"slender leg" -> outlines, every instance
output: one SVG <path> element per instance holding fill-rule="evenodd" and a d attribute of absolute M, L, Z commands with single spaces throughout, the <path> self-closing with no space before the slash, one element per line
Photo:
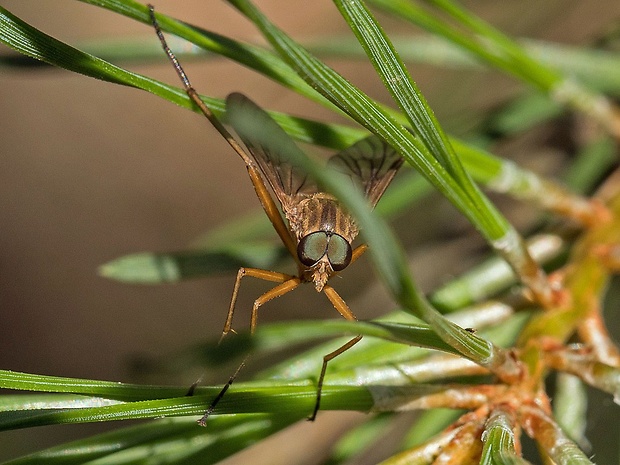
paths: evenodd
<path fill-rule="evenodd" d="M 266 270 L 247 268 L 240 268 L 236 279 L 230 306 L 223 332 L 222 339 L 231 330 L 232 320 L 241 280 L 244 276 L 250 276 L 273 282 L 278 282 L 280 284 L 258 297 L 254 302 L 251 317 L 251 333 L 254 334 L 257 324 L 258 310 L 262 305 L 271 300 L 287 293 L 298 287 L 301 282 L 300 278 L 282 273 Z M 202 426 L 206 426 L 207 419 L 213 412 L 220 400 L 221 400 L 249 359 L 249 355 L 247 355 L 225 385 L 211 403 L 202 417 L 198 420 L 198 424 Z"/>
<path fill-rule="evenodd" d="M 250 179 L 254 187 L 260 202 L 280 238 L 295 261 L 299 265 L 296 249 L 296 243 L 267 188 L 256 164 L 202 100 L 190 81 L 176 57 L 167 44 L 165 38 L 156 18 L 154 7 L 148 4 L 152 24 L 164 50 L 174 67 L 183 84 L 187 95 L 242 159 L 247 168 Z M 232 330 L 232 319 L 242 276 L 251 276 L 280 284 L 259 297 L 254 303 L 251 316 L 251 332 L 254 333 L 257 324 L 258 308 L 265 303 L 289 292 L 297 287 L 301 281 L 298 277 L 271 271 L 247 268 L 241 268 L 238 272 L 226 321 L 223 331 L 222 338 Z M 230 386 L 247 361 L 247 356 L 198 422 L 204 426 L 208 417 Z M 192 395 L 198 381 L 189 390 L 188 395 Z"/>
<path fill-rule="evenodd" d="M 358 335 L 349 341 L 345 344 L 334 351 L 324 356 L 323 361 L 322 367 L 319 378 L 317 384 L 317 395 L 314 409 L 312 415 L 308 419 L 308 421 L 314 421 L 320 407 L 321 395 L 328 362 L 349 349 L 359 342 L 362 338 L 362 335 Z"/>
<path fill-rule="evenodd" d="M 209 107 L 205 104 L 191 84 L 179 61 L 167 44 L 165 38 L 156 18 L 154 7 L 148 4 L 152 24 L 163 48 L 183 84 L 185 90 L 188 96 L 222 136 L 242 159 L 247 167 L 249 175 L 261 203 L 266 213 L 280 237 L 295 261 L 298 261 L 295 241 L 285 224 L 283 219 L 262 178 L 255 163 L 213 113 Z"/>
<path fill-rule="evenodd" d="M 254 164 L 248 165 L 246 161 L 248 173 L 258 198 L 264 210 L 277 233 L 296 263 L 300 264 L 297 254 L 297 244 L 290 232 L 284 221 L 257 168 Z"/>
<path fill-rule="evenodd" d="M 310 421 L 314 421 L 320 407 L 320 404 L 322 389 L 328 363 L 337 356 L 348 350 L 356 344 L 362 339 L 362 335 L 358 335 L 334 351 L 324 356 L 321 370 L 317 385 L 317 395 L 314 409 L 312 415 L 307 419 Z M 330 286 L 326 285 L 323 290 L 330 301 L 339 313 L 346 319 L 352 321 L 357 321 L 357 319 L 346 303 L 334 289 Z"/>
<path fill-rule="evenodd" d="M 335 290 L 332 286 L 328 285 L 324 285 L 323 291 L 334 307 L 345 319 L 352 321 L 357 321 L 356 317 L 342 298 Z"/>
<path fill-rule="evenodd" d="M 354 263 L 368 248 L 367 244 L 361 244 L 353 250 L 350 264 Z"/>
<path fill-rule="evenodd" d="M 245 276 L 250 276 L 274 282 L 282 283 L 286 286 L 277 286 L 259 297 L 254 303 L 251 316 L 251 332 L 254 333 L 256 325 L 258 308 L 263 304 L 270 300 L 286 293 L 295 288 L 299 283 L 299 279 L 293 276 L 267 270 L 244 268 L 240 268 L 237 274 L 227 318 L 224 327 L 219 343 L 221 343 L 223 339 L 229 332 L 233 331 L 231 327 L 236 302 L 240 286 L 241 278 Z M 223 395 L 233 381 L 237 374 L 247 361 L 247 356 L 231 378 L 223 390 L 209 408 L 211 410 Z M 202 382 L 202 375 L 197 381 L 193 383 L 186 395 L 192 396 L 196 387 Z M 285 287 L 284 291 L 279 289 Z M 206 421 L 206 417 L 202 418 Z"/>
<path fill-rule="evenodd" d="M 232 321 L 241 281 L 244 276 L 248 276 L 273 282 L 281 283 L 285 283 L 290 281 L 299 283 L 299 278 L 286 274 L 273 271 L 259 269 L 247 268 L 242 267 L 238 271 L 234 286 L 231 300 L 225 324 L 223 330 L 222 338 L 226 336 L 232 329 Z M 277 286 L 275 288 L 262 295 L 255 301 L 252 313 L 251 331 L 254 332 L 257 309 L 264 303 L 270 300 L 286 293 L 293 289 L 295 286 L 278 294 L 277 290 L 282 286 Z M 264 297 L 269 295 L 269 298 Z"/>
<path fill-rule="evenodd" d="M 254 334 L 257 324 L 258 310 L 262 305 L 271 300 L 279 297 L 293 290 L 299 286 L 301 282 L 300 278 L 296 277 L 291 277 L 291 278 L 263 294 L 258 298 L 254 302 L 251 315 L 251 322 L 250 324 L 251 334 Z"/>
<path fill-rule="evenodd" d="M 216 406 L 223 397 L 238 375 L 240 371 L 244 368 L 249 358 L 248 354 L 218 394 L 211 403 L 207 409 L 202 417 L 197 421 L 200 426 L 206 427 L 206 423 L 208 418 L 213 412 Z"/>

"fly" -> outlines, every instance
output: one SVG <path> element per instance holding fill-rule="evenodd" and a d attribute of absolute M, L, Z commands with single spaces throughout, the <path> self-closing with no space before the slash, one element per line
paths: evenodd
<path fill-rule="evenodd" d="M 251 314 L 250 329 L 253 334 L 257 326 L 258 310 L 262 305 L 293 290 L 303 283 L 312 283 L 317 292 L 323 292 L 342 317 L 355 322 L 356 317 L 342 298 L 328 283 L 330 278 L 342 271 L 359 258 L 368 247 L 364 244 L 353 248 L 352 244 L 359 232 L 356 222 L 332 195 L 320 191 L 301 169 L 292 164 L 286 155 L 262 146 L 252 134 L 235 125 L 239 115 L 250 119 L 259 130 L 268 130 L 273 137 L 290 138 L 267 113 L 242 94 L 234 93 L 226 98 L 226 116 L 247 149 L 247 153 L 206 105 L 192 86 L 180 64 L 168 46 L 155 17 L 154 8 L 149 5 L 152 23 L 163 47 L 183 83 L 186 93 L 243 160 L 259 200 L 280 238 L 297 264 L 299 272 L 295 275 L 254 268 L 241 268 L 237 274 L 222 337 L 232 331 L 232 321 L 242 277 L 249 276 L 277 283 L 275 287 L 258 297 L 254 302 Z M 326 165 L 347 175 L 361 187 L 371 207 L 375 206 L 404 161 L 396 151 L 376 136 L 370 136 L 331 157 Z M 363 338 L 359 335 L 325 356 L 317 383 L 317 394 L 314 409 L 308 420 L 314 420 L 319 409 L 323 383 L 328 362 L 352 347 Z M 245 360 L 211 404 L 199 422 L 203 425 L 244 365 Z M 283 214 L 279 210 L 271 192 L 275 195 Z"/>

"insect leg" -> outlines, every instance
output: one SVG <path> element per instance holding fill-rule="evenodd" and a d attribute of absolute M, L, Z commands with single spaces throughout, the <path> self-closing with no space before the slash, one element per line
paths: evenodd
<path fill-rule="evenodd" d="M 247 166 L 249 176 L 259 200 L 264 210 L 278 235 L 295 261 L 299 264 L 297 253 L 297 247 L 296 243 L 284 221 L 257 168 L 252 164 Z"/>
<path fill-rule="evenodd" d="M 168 45 L 156 17 L 153 4 L 148 5 L 151 22 L 164 51 L 168 57 L 181 81 L 187 95 L 203 114 L 226 140 L 244 161 L 247 165 L 252 163 L 251 159 L 245 152 L 238 142 L 234 138 L 226 129 L 219 120 L 213 113 L 209 107 L 203 102 L 196 90 L 192 86 L 188 77 L 180 63 Z"/>
<path fill-rule="evenodd" d="M 352 251 L 352 255 L 350 264 L 354 262 L 368 249 L 368 245 L 366 244 L 361 244 Z"/>
<path fill-rule="evenodd" d="M 274 271 L 242 267 L 238 271 L 234 286 L 231 300 L 225 324 L 223 330 L 222 339 L 232 330 L 232 321 L 241 281 L 244 276 L 248 276 L 268 281 L 280 283 L 282 285 L 277 286 L 261 296 L 254 302 L 251 319 L 251 332 L 253 333 L 255 329 L 258 309 L 264 303 L 272 299 L 280 296 L 292 290 L 299 285 L 300 281 L 298 277 Z"/>
<path fill-rule="evenodd" d="M 294 259 L 297 261 L 296 245 L 285 224 L 254 162 L 241 146 L 209 108 L 202 100 L 197 92 L 193 87 L 180 63 L 168 45 L 155 15 L 154 7 L 149 4 L 149 12 L 153 26 L 163 48 L 179 77 L 188 96 L 197 107 L 242 159 L 247 167 L 250 178 L 261 204 L 281 239 Z"/>
<path fill-rule="evenodd" d="M 333 359 L 344 352 L 348 350 L 356 344 L 362 339 L 362 335 L 358 335 L 334 351 L 328 354 L 323 357 L 323 362 L 319 378 L 317 384 L 317 395 L 314 409 L 312 415 L 307 419 L 310 421 L 314 421 L 320 407 L 320 403 L 323 384 L 326 372 L 327 364 Z M 324 292 L 337 311 L 346 319 L 352 321 L 357 321 L 357 319 L 346 303 L 332 287 L 326 285 L 323 289 Z M 360 248 L 359 246 L 356 250 Z"/>
<path fill-rule="evenodd" d="M 273 299 L 281 296 L 297 288 L 301 282 L 300 278 L 296 277 L 291 277 L 291 278 L 263 294 L 254 301 L 251 317 L 251 333 L 254 333 L 257 325 L 258 309 L 265 303 Z"/>
<path fill-rule="evenodd" d="M 267 270 L 248 268 L 240 268 L 236 279 L 231 302 L 225 326 L 223 331 L 222 338 L 231 330 L 232 319 L 241 279 L 245 276 L 250 276 L 269 281 L 281 283 L 280 284 L 263 294 L 254 301 L 251 317 L 251 334 L 255 332 L 257 323 L 258 309 L 265 303 L 273 299 L 281 296 L 295 289 L 301 282 L 300 278 L 282 273 Z M 199 425 L 206 426 L 207 419 L 213 412 L 216 406 L 223 397 L 249 359 L 249 355 L 247 355 L 222 389 L 211 403 L 200 420 L 198 420 Z"/>
<path fill-rule="evenodd" d="M 251 332 L 253 333 L 256 327 L 258 307 L 270 300 L 286 293 L 295 288 L 300 283 L 294 284 L 297 279 L 293 276 L 282 273 L 267 270 L 247 268 L 240 268 L 237 274 L 229 309 L 224 327 L 219 343 L 221 343 L 223 339 L 228 333 L 232 331 L 232 321 L 236 302 L 240 286 L 241 279 L 245 276 L 250 276 L 269 281 L 287 284 L 290 288 L 283 291 L 278 291 L 281 286 L 275 288 L 260 296 L 254 303 L 251 319 Z M 247 361 L 247 356 L 233 375 L 226 384 L 224 389 L 220 392 L 209 408 L 204 420 L 208 417 L 214 407 L 234 380 Z M 193 383 L 186 395 L 191 396 L 194 392 L 196 387 L 201 383 L 202 377 Z M 203 420 L 199 421 L 202 425 Z"/>
<path fill-rule="evenodd" d="M 208 418 L 213 412 L 216 406 L 223 397 L 238 375 L 240 371 L 244 368 L 249 358 L 249 355 L 247 355 L 233 374 L 215 398 L 211 403 L 201 418 L 196 422 L 201 426 L 206 427 L 206 423 Z"/>
<path fill-rule="evenodd" d="M 183 84 L 186 93 L 190 99 L 242 159 L 247 167 L 248 173 L 262 206 L 282 241 L 294 259 L 298 263 L 295 240 L 290 233 L 253 160 L 243 149 L 206 104 L 202 100 L 197 92 L 193 87 L 181 64 L 167 44 L 164 36 L 155 14 L 154 7 L 148 4 L 149 12 L 152 24 L 163 48 Z M 241 268 L 238 273 L 222 337 L 231 331 L 232 320 L 241 278 L 247 275 L 274 282 L 281 283 L 258 298 L 254 303 L 251 319 L 251 331 L 254 332 L 257 320 L 258 309 L 261 305 L 270 300 L 291 291 L 299 285 L 300 279 L 290 275 L 264 270 L 245 268 Z M 209 407 L 198 423 L 204 426 L 208 417 L 230 386 L 247 361 L 247 356 Z M 198 383 L 198 380 L 189 390 L 188 395 L 192 395 L 194 390 Z"/>

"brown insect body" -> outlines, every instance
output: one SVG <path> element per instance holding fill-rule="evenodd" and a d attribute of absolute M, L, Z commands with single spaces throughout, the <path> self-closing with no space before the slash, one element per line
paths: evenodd
<path fill-rule="evenodd" d="M 278 284 L 255 300 L 252 310 L 250 328 L 253 334 L 257 324 L 258 310 L 264 303 L 288 293 L 304 282 L 312 282 L 318 292 L 323 292 L 339 313 L 348 321 L 357 319 L 346 303 L 327 282 L 336 273 L 341 271 L 360 256 L 366 248 L 364 244 L 353 250 L 351 244 L 359 232 L 354 220 L 333 196 L 320 191 L 287 154 L 298 149 L 279 125 L 263 110 L 242 94 L 230 94 L 226 100 L 227 118 L 248 149 L 249 155 L 201 99 L 168 45 L 155 17 L 154 8 L 149 4 L 151 21 L 163 47 L 182 82 L 189 97 L 230 145 L 245 163 L 251 181 L 262 206 L 286 248 L 299 265 L 298 276 L 267 270 L 241 267 L 238 272 L 222 337 L 232 331 L 232 320 L 241 280 L 246 275 Z M 396 151 L 376 136 L 370 136 L 331 157 L 327 164 L 344 174 L 361 187 L 371 207 L 374 207 L 404 161 Z M 358 335 L 339 348 L 324 356 L 321 371 L 317 381 L 317 393 L 315 407 L 309 419 L 314 420 L 319 409 L 323 382 L 328 362 L 355 345 L 363 336 Z M 203 426 L 244 365 L 244 361 L 214 399 L 198 422 Z M 267 186 L 268 184 L 280 204 L 283 218 Z"/>
<path fill-rule="evenodd" d="M 273 282 L 278 284 L 256 299 L 252 309 L 250 328 L 253 334 L 257 324 L 258 310 L 264 303 L 288 293 L 304 282 L 312 282 L 318 292 L 323 292 L 338 312 L 347 320 L 353 321 L 357 319 L 345 302 L 327 282 L 336 273 L 344 269 L 364 252 L 366 245 L 360 245 L 353 251 L 351 244 L 359 232 L 354 220 L 333 196 L 320 191 L 307 177 L 305 172 L 294 164 L 286 154 L 292 149 L 298 149 L 279 125 L 263 110 L 242 94 L 230 94 L 226 100 L 226 117 L 248 149 L 249 155 L 201 99 L 168 45 L 155 17 L 154 8 L 149 4 L 151 21 L 163 47 L 183 84 L 188 96 L 227 141 L 244 162 L 261 204 L 283 243 L 300 267 L 296 276 L 269 270 L 241 267 L 238 272 L 222 337 L 232 331 L 232 320 L 241 280 L 245 275 Z M 331 157 L 327 164 L 346 175 L 363 190 L 371 208 L 375 206 L 403 162 L 399 154 L 377 136 L 370 136 Z M 359 335 L 325 356 L 317 383 L 317 394 L 314 409 L 309 419 L 314 420 L 319 409 L 323 382 L 328 362 L 352 347 L 363 337 Z M 198 423 L 204 425 L 244 365 L 244 361 L 214 399 Z M 280 204 L 287 226 L 266 185 L 268 184 Z M 247 121 L 252 127 L 248 130 Z"/>
<path fill-rule="evenodd" d="M 240 94 L 230 94 L 226 102 L 228 120 L 247 147 L 251 159 L 245 162 L 257 167 L 265 184 L 269 185 L 275 197 L 279 202 L 288 224 L 282 227 L 274 226 L 299 265 L 299 282 L 313 282 L 317 291 L 321 293 L 331 276 L 347 267 L 361 252 L 353 254 L 352 243 L 359 231 L 355 221 L 333 196 L 321 191 L 312 179 L 308 179 L 306 172 L 287 155 L 287 151 L 297 149 L 284 132 L 269 116 L 246 97 Z M 401 165 L 403 160 L 395 150 L 374 135 L 361 140 L 330 158 L 327 165 L 347 176 L 362 189 L 371 207 L 375 206 Z M 270 144 L 271 140 L 288 141 L 283 143 Z"/>
<path fill-rule="evenodd" d="M 279 283 L 254 301 L 251 318 L 251 332 L 256 328 L 259 308 L 267 302 L 291 291 L 304 282 L 313 283 L 317 292 L 323 292 L 338 312 L 347 320 L 354 321 L 356 317 L 346 303 L 327 282 L 330 278 L 356 260 L 366 249 L 365 244 L 352 249 L 352 243 L 359 231 L 355 221 L 335 197 L 322 191 L 305 172 L 288 154 L 298 149 L 279 125 L 263 110 L 242 94 L 230 94 L 226 101 L 227 119 L 245 145 L 249 153 L 238 152 L 245 162 L 261 203 L 281 239 L 299 266 L 297 276 L 266 270 L 243 268 L 238 272 L 223 335 L 232 330 L 232 319 L 241 279 L 245 275 Z M 404 161 L 395 150 L 375 135 L 371 135 L 329 158 L 326 166 L 345 175 L 362 190 L 371 208 L 375 206 Z M 315 407 L 310 419 L 314 419 L 320 406 L 322 386 L 328 362 L 360 341 L 363 336 L 359 335 L 324 357 L 322 368 L 317 383 L 317 395 Z M 282 216 L 267 189 L 267 184 L 280 204 Z M 216 399 L 203 418 L 203 423 L 217 403 Z M 237 143 L 228 139 L 233 146 Z"/>

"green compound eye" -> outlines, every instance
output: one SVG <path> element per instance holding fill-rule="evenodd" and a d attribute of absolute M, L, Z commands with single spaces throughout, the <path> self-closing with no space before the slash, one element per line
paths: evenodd
<path fill-rule="evenodd" d="M 352 253 L 351 247 L 347 240 L 341 236 L 336 234 L 334 234 L 329 237 L 329 241 L 327 245 L 327 253 L 329 261 L 334 271 L 340 271 L 347 267 L 351 261 Z"/>
<path fill-rule="evenodd" d="M 322 231 L 317 231 L 302 238 L 298 245 L 297 251 L 299 260 L 306 266 L 311 266 L 318 262 L 325 254 L 327 252 L 329 239 L 326 233 Z"/>

